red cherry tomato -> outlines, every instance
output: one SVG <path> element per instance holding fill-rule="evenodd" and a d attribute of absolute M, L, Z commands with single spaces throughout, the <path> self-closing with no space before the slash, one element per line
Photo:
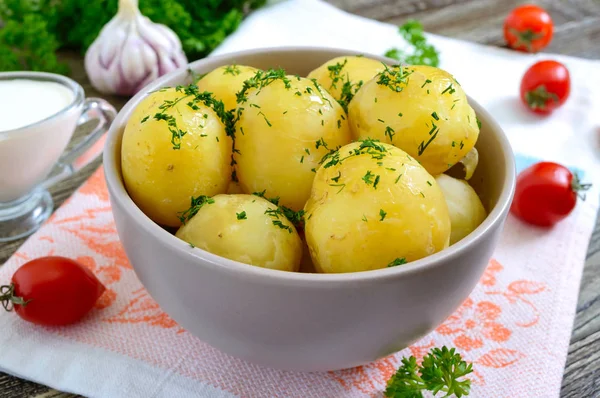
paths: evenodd
<path fill-rule="evenodd" d="M 528 52 L 537 52 L 546 47 L 551 41 L 553 34 L 553 22 L 549 14 L 543 8 L 533 5 L 524 5 L 515 8 L 506 18 L 504 24 L 504 36 L 507 43 L 510 47 L 516 50 Z"/>
<path fill-rule="evenodd" d="M 556 61 L 548 60 L 537 62 L 527 70 L 522 79 L 520 89 L 520 95 L 523 103 L 536 113 L 549 113 L 563 104 L 568 99 L 570 92 L 570 75 L 568 69 L 562 64 Z"/>
<path fill-rule="evenodd" d="M 569 215 L 576 205 L 578 193 L 590 188 L 592 184 L 581 184 L 576 174 L 574 175 L 570 170 L 559 164 L 551 162 L 540 162 L 522 171 L 517 178 L 515 194 L 511 208 L 513 214 L 524 221 L 535 225 L 547 227 L 552 226 Z"/>
<path fill-rule="evenodd" d="M 55 256 L 37 258 L 24 264 L 16 271 L 11 280 L 11 285 L 2 286 L 0 298 L 5 309 L 10 310 L 12 304 L 17 314 L 22 318 L 30 322 L 41 325 L 65 325 L 73 323 L 79 320 L 88 313 L 105 290 L 105 286 L 99 281 L 91 271 L 77 262 L 67 258 Z"/>

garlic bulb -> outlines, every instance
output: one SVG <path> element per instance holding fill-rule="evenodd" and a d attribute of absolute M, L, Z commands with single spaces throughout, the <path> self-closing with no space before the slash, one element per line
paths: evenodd
<path fill-rule="evenodd" d="M 154 23 L 148 18 L 142 15 L 138 7 L 138 0 L 119 0 L 119 6 L 117 14 L 103 27 L 99 35 L 89 48 L 85 56 L 85 69 L 91 83 L 98 91 L 109 94 L 133 95 L 143 87 L 155 79 L 178 68 L 187 65 L 187 60 L 182 50 L 181 42 L 175 33 L 165 25 Z"/>

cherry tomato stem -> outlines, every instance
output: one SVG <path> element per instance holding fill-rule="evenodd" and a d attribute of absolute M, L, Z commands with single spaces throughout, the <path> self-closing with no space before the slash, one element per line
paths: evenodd
<path fill-rule="evenodd" d="M 4 285 L 0 286 L 0 301 L 5 310 L 10 312 L 14 309 L 14 305 L 26 306 L 31 300 L 25 300 L 21 297 L 15 296 L 14 289 L 14 283 L 9 285 Z"/>
<path fill-rule="evenodd" d="M 587 183 L 582 183 L 577 173 L 573 173 L 573 178 L 571 186 L 572 191 L 577 193 L 577 196 L 581 199 L 585 201 L 586 197 L 585 192 L 591 188 L 593 184 Z"/>

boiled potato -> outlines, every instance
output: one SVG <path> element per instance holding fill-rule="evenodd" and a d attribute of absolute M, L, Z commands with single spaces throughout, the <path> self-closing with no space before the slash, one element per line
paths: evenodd
<path fill-rule="evenodd" d="M 486 211 L 480 199 L 475 191 L 466 181 L 453 178 L 444 174 L 441 174 L 435 178 L 444 195 L 449 211 L 451 226 L 450 244 L 454 244 L 469 234 L 482 223 L 487 216 Z"/>
<path fill-rule="evenodd" d="M 234 181 L 231 181 L 226 192 L 228 194 L 240 194 L 244 193 L 241 187 L 238 182 Z"/>
<path fill-rule="evenodd" d="M 231 140 L 226 134 L 223 124 L 213 109 L 200 102 L 195 105 L 199 108 L 195 110 L 186 104 L 191 101 L 192 97 L 187 98 L 183 91 L 171 88 L 150 93 L 133 111 L 125 128 L 121 151 L 121 165 L 125 185 L 132 199 L 145 214 L 154 221 L 165 226 L 177 227 L 182 224 L 177 214 L 188 209 L 191 196 L 207 195 L 212 196 L 226 191 L 230 181 Z M 156 120 L 154 115 L 161 112 L 168 120 Z"/>
<path fill-rule="evenodd" d="M 217 68 L 202 77 L 197 83 L 199 90 L 211 92 L 215 97 L 223 102 L 226 110 L 233 109 L 236 107 L 236 93 L 242 89 L 244 81 L 254 76 L 257 70 L 251 66 L 235 65 L 228 65 Z"/>
<path fill-rule="evenodd" d="M 366 140 L 344 146 L 336 153 L 330 156 L 319 169 L 315 178 L 310 198 L 305 207 L 305 235 L 314 265 L 319 272 L 336 273 L 372 270 L 414 261 L 437 252 L 448 246 L 450 235 L 450 219 L 444 197 L 434 178 L 413 158 L 400 149 L 391 145 L 379 143 L 372 140 Z"/>
<path fill-rule="evenodd" d="M 177 231 L 176 236 L 193 245 L 217 255 L 241 262 L 261 267 L 286 271 L 298 271 L 302 255 L 302 243 L 293 225 L 274 204 L 263 198 L 253 195 L 237 194 L 239 195 L 217 195 L 203 205 L 192 218 Z"/>
<path fill-rule="evenodd" d="M 330 60 L 309 73 L 308 78 L 312 79 L 316 79 L 319 84 L 325 88 L 337 99 L 342 98 L 342 88 L 346 82 L 352 83 L 352 94 L 355 94 L 362 85 L 374 77 L 385 69 L 384 65 L 380 62 L 363 56 L 342 56 Z"/>
<path fill-rule="evenodd" d="M 286 76 L 275 71 L 269 71 L 256 79 L 260 87 L 248 90 L 245 100 L 238 105 L 239 119 L 236 126 L 236 151 L 234 155 L 237 176 L 242 189 L 247 193 L 266 191 L 266 197 L 280 197 L 280 203 L 296 211 L 302 209 L 309 196 L 316 169 L 322 157 L 328 153 L 328 148 L 333 149 L 350 142 L 351 138 L 344 111 L 331 95 L 316 83 L 305 78 Z"/>
<path fill-rule="evenodd" d="M 478 137 L 479 129 L 475 112 L 468 103 L 466 94 L 456 80 L 446 71 L 431 66 L 392 66 L 364 85 L 350 103 L 348 113 L 350 125 L 355 137 L 376 139 L 395 145 L 417 159 L 431 175 L 441 174 L 464 157 L 474 146 Z"/>
<path fill-rule="evenodd" d="M 306 273 L 315 273 L 317 272 L 315 268 L 311 258 L 310 251 L 306 242 L 304 240 L 302 241 L 303 247 L 303 252 L 301 261 L 299 269 L 299 272 Z M 302 240 L 302 235 L 301 238 Z"/>

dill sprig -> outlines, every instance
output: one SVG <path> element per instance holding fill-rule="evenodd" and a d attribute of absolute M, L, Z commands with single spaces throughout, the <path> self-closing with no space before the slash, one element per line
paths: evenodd
<path fill-rule="evenodd" d="M 380 72 L 377 76 L 378 76 L 377 84 L 385 86 L 389 88 L 395 92 L 401 92 L 408 84 L 408 77 L 415 71 L 401 65 L 395 65 L 389 66 L 384 64 L 384 71 Z"/>
<path fill-rule="evenodd" d="M 241 70 L 240 69 L 237 65 L 233 64 L 234 65 L 228 65 L 224 68 L 223 75 L 230 74 L 228 75 L 236 76 L 241 74 Z"/>
<path fill-rule="evenodd" d="M 197 197 L 191 197 L 190 207 L 186 210 L 182 212 L 178 212 L 178 217 L 180 221 L 184 224 L 188 221 L 194 216 L 195 216 L 202 207 L 207 204 L 213 204 L 215 201 L 210 196 L 201 195 Z"/>
<path fill-rule="evenodd" d="M 226 111 L 223 102 L 215 98 L 211 92 L 205 91 L 201 92 L 196 84 L 191 84 L 187 86 L 178 86 L 174 89 L 183 95 L 175 100 L 165 100 L 158 107 L 160 111 L 154 114 L 153 118 L 158 121 L 162 120 L 167 122 L 168 129 L 171 134 L 171 142 L 173 149 L 178 150 L 181 148 L 182 138 L 188 133 L 177 126 L 176 118 L 170 112 L 175 106 L 184 100 L 187 100 L 186 105 L 195 111 L 199 110 L 198 104 L 202 103 L 206 106 L 212 109 L 224 125 L 227 135 L 233 137 L 235 130 L 233 124 L 233 111 Z"/>
<path fill-rule="evenodd" d="M 349 60 L 345 59 L 342 63 L 339 62 L 333 65 L 328 65 L 329 76 L 331 83 L 329 89 L 337 89 L 341 83 L 341 90 L 340 97 L 335 99 L 342 107 L 347 114 L 348 110 L 348 106 L 351 101 L 363 84 L 362 79 L 355 83 L 351 81 L 348 74 L 343 75 L 343 70 Z"/>
<path fill-rule="evenodd" d="M 279 197 L 271 198 L 267 198 L 265 195 L 267 190 L 264 190 L 260 192 L 254 192 L 253 195 L 260 197 L 267 200 L 276 206 L 277 206 L 277 209 L 269 209 L 264 212 L 268 215 L 273 219 L 273 224 L 283 229 L 288 229 L 290 233 L 292 232 L 291 228 L 283 224 L 278 216 L 283 216 L 289 221 L 298 229 L 304 229 L 304 219 L 305 211 L 303 210 L 295 211 L 285 206 L 279 204 L 280 199 Z"/>

